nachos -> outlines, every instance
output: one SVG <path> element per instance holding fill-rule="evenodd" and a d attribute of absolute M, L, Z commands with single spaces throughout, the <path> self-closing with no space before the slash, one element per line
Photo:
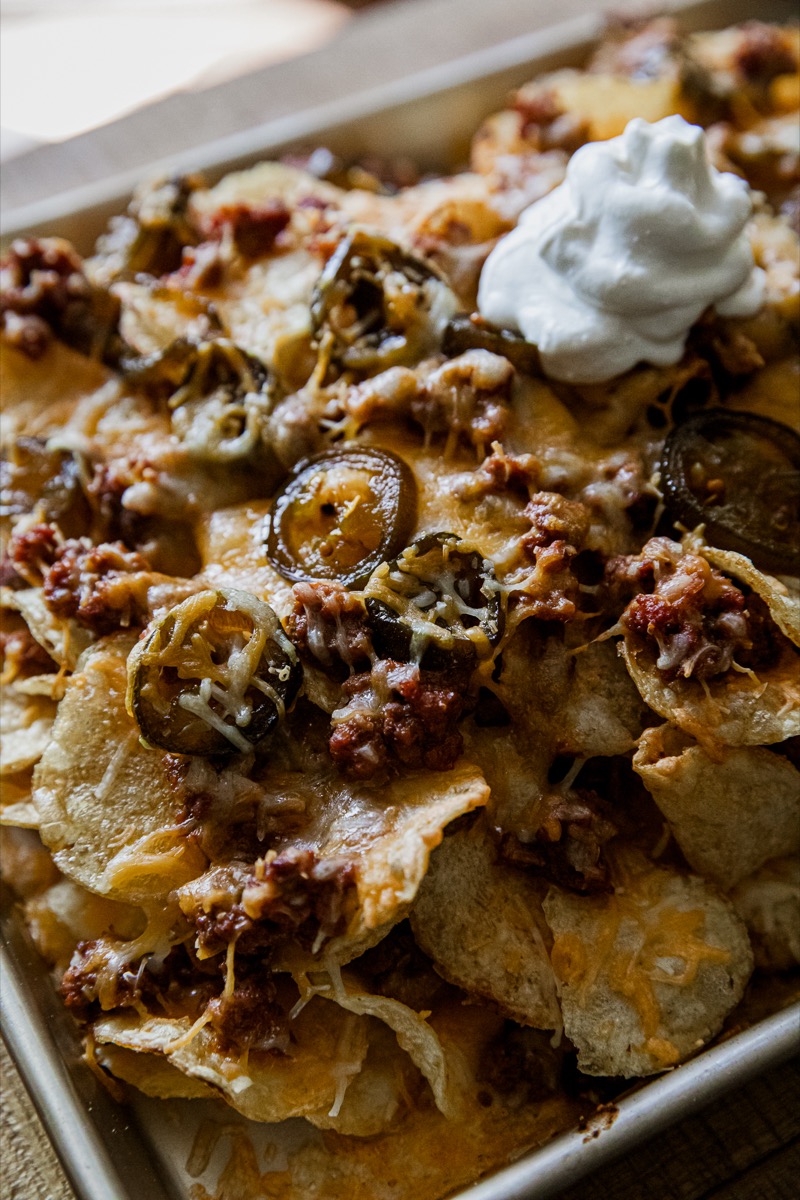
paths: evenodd
<path fill-rule="evenodd" d="M 2 262 L 3 796 L 7 875 L 97 1069 L 161 1098 L 216 1098 L 253 1122 L 305 1118 L 308 1138 L 279 1170 L 243 1164 L 266 1194 L 283 1197 L 442 1197 L 586 1115 L 589 1091 L 672 1069 L 716 1036 L 738 1005 L 753 973 L 797 966 L 800 692 L 798 256 L 798 32 L 753 22 L 721 33 L 683 35 L 669 19 L 615 23 L 583 69 L 558 71 L 527 84 L 476 132 L 468 171 L 416 181 L 390 162 L 348 166 L 321 151 L 231 174 L 212 186 L 194 175 L 143 186 L 85 259 L 59 237 L 17 239 Z M 526 210 L 561 184 L 580 149 L 674 114 L 703 129 L 714 166 L 748 181 L 753 210 L 745 231 L 764 291 L 754 316 L 721 316 L 712 305 L 691 325 L 680 359 L 585 383 L 552 378 L 535 343 L 475 311 L 485 259 Z"/>

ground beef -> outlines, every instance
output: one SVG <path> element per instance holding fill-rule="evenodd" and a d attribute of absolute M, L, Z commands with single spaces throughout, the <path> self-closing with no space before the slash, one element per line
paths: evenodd
<path fill-rule="evenodd" d="M 610 889 L 608 866 L 604 856 L 604 847 L 617 833 L 617 826 L 610 818 L 609 809 L 596 792 L 582 788 L 563 793 L 553 793 L 550 797 L 546 814 L 532 840 L 523 842 L 510 833 L 501 836 L 500 855 L 506 862 L 531 870 L 558 885 L 582 893 L 601 891 Z"/>
<path fill-rule="evenodd" d="M 220 993 L 220 964 L 199 962 L 185 945 L 174 946 L 163 960 L 149 956 L 124 964 L 114 977 L 108 973 L 109 954 L 119 952 L 121 944 L 105 939 L 79 942 L 60 984 L 60 991 L 66 1004 L 80 1020 L 90 1020 L 99 1013 L 101 998 L 103 1010 L 144 1006 L 150 1012 L 187 1015 L 194 1019 L 204 1011 L 209 1001 Z M 101 997 L 100 979 L 104 980 Z"/>
<path fill-rule="evenodd" d="M 743 36 L 734 58 L 734 65 L 748 83 L 766 86 L 777 76 L 783 74 L 791 74 L 797 71 L 797 61 L 780 29 L 774 26 L 755 21 L 744 24 L 741 30 Z"/>
<path fill-rule="evenodd" d="M 474 349 L 466 352 L 442 365 L 429 375 L 421 392 L 410 400 L 410 414 L 422 427 L 428 437 L 442 435 L 446 437 L 446 447 L 454 447 L 460 441 L 477 448 L 482 448 L 502 439 L 509 416 L 509 405 L 514 369 L 507 359 L 482 349 Z"/>
<path fill-rule="evenodd" d="M 757 669 L 773 661 L 779 651 L 780 634 L 755 597 L 746 598 L 741 590 L 700 556 L 684 553 L 679 544 L 657 537 L 646 544 L 638 560 L 643 564 L 650 563 L 656 586 L 648 593 L 635 595 L 621 616 L 621 624 L 628 633 L 655 641 L 658 649 L 657 668 L 664 679 L 691 678 L 705 680 L 720 676 L 729 670 L 734 662 Z M 634 558 L 630 570 L 636 571 Z"/>
<path fill-rule="evenodd" d="M 598 600 L 603 610 L 615 616 L 619 616 L 630 601 L 641 594 L 651 593 L 655 586 L 655 565 L 651 560 L 629 555 L 619 555 L 609 559 L 605 565 L 603 578 L 598 593 Z"/>
<path fill-rule="evenodd" d="M 522 537 L 523 544 L 528 551 L 553 545 L 557 541 L 566 542 L 578 550 L 581 546 L 589 529 L 590 515 L 585 506 L 579 502 L 570 500 L 558 493 L 548 492 L 538 492 L 532 496 L 523 513 L 531 524 L 531 530 Z"/>
<path fill-rule="evenodd" d="M 492 453 L 486 457 L 477 469 L 464 476 L 455 476 L 451 489 L 461 500 L 477 500 L 489 495 L 499 495 L 512 492 L 525 500 L 538 481 L 541 466 L 532 454 L 507 455 L 500 442 L 492 444 Z"/>
<path fill-rule="evenodd" d="M 10 538 L 2 566 L 2 580 L 4 585 L 14 587 L 39 586 L 47 570 L 58 558 L 61 544 L 57 528 L 48 524 L 39 524 L 21 533 L 16 533 Z"/>
<path fill-rule="evenodd" d="M 380 659 L 371 671 L 352 676 L 342 687 L 346 704 L 335 714 L 329 745 L 331 757 L 339 770 L 350 779 L 369 780 L 400 765 L 439 771 L 451 769 L 462 752 L 463 740 L 457 726 L 465 706 L 464 681 L 445 672 L 424 671 L 415 665 Z"/>
<path fill-rule="evenodd" d="M 94 547 L 87 539 L 70 539 L 58 549 L 56 560 L 43 574 L 44 599 L 49 609 L 59 618 L 72 619 L 97 634 L 103 634 L 138 623 L 145 616 L 146 588 L 142 588 L 142 576 L 150 572 L 149 564 L 141 555 L 127 551 L 122 543 L 104 543 Z"/>
<path fill-rule="evenodd" d="M 523 1028 L 510 1021 L 506 1021 L 502 1032 L 486 1046 L 481 1056 L 478 1072 L 478 1081 L 491 1087 L 509 1102 L 520 1105 L 545 1099 L 559 1089 L 564 1050 L 553 1048 L 551 1035 L 545 1031 Z"/>
<path fill-rule="evenodd" d="M 314 659 L 323 667 L 333 671 L 340 677 L 358 664 L 362 664 L 372 656 L 372 645 L 366 621 L 367 613 L 362 600 L 338 583 L 323 581 L 297 583 L 293 588 L 293 609 L 286 622 L 286 631 L 299 652 Z"/>
<path fill-rule="evenodd" d="M 240 202 L 221 206 L 211 214 L 202 226 L 203 233 L 213 242 L 230 235 L 238 252 L 246 258 L 257 258 L 270 253 L 274 248 L 276 239 L 289 223 L 292 215 L 282 200 L 275 199 L 258 206 Z"/>
<path fill-rule="evenodd" d="M 239 967 L 234 965 L 235 986 L 231 995 L 222 994 L 209 1002 L 207 1010 L 211 1017 L 210 1025 L 217 1035 L 220 1050 L 225 1053 L 241 1054 L 250 1049 L 284 1054 L 289 1050 L 290 1032 L 287 1016 L 277 1001 L 274 979 L 267 969 L 262 968 L 241 979 Z"/>
<path fill-rule="evenodd" d="M 537 546 L 526 542 L 524 534 L 521 543 L 522 549 L 534 563 L 534 568 L 525 578 L 514 585 L 512 600 L 524 615 L 541 621 L 565 623 L 573 620 L 578 612 L 581 597 L 579 580 L 573 570 L 578 554 L 576 547 L 562 539 L 553 540 L 549 545 Z"/>
<path fill-rule="evenodd" d="M 15 240 L 0 264 L 0 324 L 7 339 L 30 358 L 41 358 L 54 336 L 85 352 L 89 351 L 98 333 L 93 290 L 83 271 L 82 261 L 67 241 L 56 238 L 24 238 Z"/>
<path fill-rule="evenodd" d="M 244 868 L 238 881 L 233 878 L 231 891 L 225 896 L 213 878 L 210 882 L 208 901 L 201 891 L 188 891 L 182 900 L 182 909 L 195 930 L 199 945 L 206 954 L 218 954 L 232 941 L 236 941 L 237 953 L 246 956 L 261 955 L 292 940 L 306 949 L 318 948 L 326 940 L 343 932 L 355 895 L 355 872 L 352 863 L 339 859 L 319 860 L 313 851 L 290 848 L 258 860 L 248 873 Z"/>

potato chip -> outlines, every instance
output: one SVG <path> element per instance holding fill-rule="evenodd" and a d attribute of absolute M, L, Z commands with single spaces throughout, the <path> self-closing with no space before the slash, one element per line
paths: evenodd
<path fill-rule="evenodd" d="M 84 398 L 101 397 L 109 387 L 116 393 L 117 385 L 109 382 L 110 374 L 99 362 L 69 349 L 60 342 L 52 342 L 43 358 L 33 359 L 4 343 L 0 361 L 0 391 L 3 397 L 4 421 L 4 440 L 12 441 L 17 437 L 44 437 L 62 430 L 73 415 L 77 404 Z"/>
<path fill-rule="evenodd" d="M 36 831 L 28 828 L 13 828 L 0 826 L 0 863 L 3 879 L 15 896 L 21 899 L 29 899 L 41 893 L 54 884 L 61 877 L 49 853 L 42 844 Z"/>
<path fill-rule="evenodd" d="M 350 863 L 354 866 L 357 902 L 347 929 L 325 945 L 325 961 L 345 965 L 376 943 L 407 914 L 427 870 L 431 851 L 440 844 L 445 827 L 456 818 L 486 804 L 490 790 L 479 769 L 463 761 L 450 772 L 421 772 L 389 781 L 379 792 L 326 777 L 314 783 L 308 796 L 307 821 L 299 845 L 311 848 L 320 860 L 333 859 Z M 280 959 L 286 968 L 296 971 L 313 967 L 313 961 L 295 951 Z"/>
<path fill-rule="evenodd" d="M 83 657 L 60 705 L 50 742 L 35 772 L 33 799 L 41 820 L 41 836 L 62 871 L 91 890 L 132 902 L 156 900 L 198 873 L 205 863 L 200 850 L 186 838 L 180 819 L 181 794 L 166 771 L 164 755 L 141 746 L 136 725 L 125 711 L 126 659 L 136 635 L 120 634 L 101 640 Z"/>
<path fill-rule="evenodd" d="M 0 602 L 2 606 L 17 612 L 23 617 L 33 637 L 47 652 L 60 667 L 73 670 L 81 653 L 91 644 L 91 634 L 75 622 L 57 619 L 45 603 L 42 588 L 28 588 L 17 590 L 3 588 L 0 592 Z"/>
<path fill-rule="evenodd" d="M 37 948 L 46 960 L 63 971 L 68 965 L 78 942 L 98 939 L 109 934 L 122 939 L 133 939 L 143 932 L 146 921 L 145 915 L 140 909 L 95 895 L 69 879 L 62 879 L 46 890 L 27 902 L 25 910 L 26 919 Z"/>
<path fill-rule="evenodd" d="M 796 645 L 800 645 L 800 579 L 788 577 L 780 579 L 758 570 L 745 555 L 732 551 L 721 550 L 711 546 L 703 546 L 699 551 L 714 566 L 728 575 L 746 584 L 766 603 L 775 622 L 786 636 Z"/>
<path fill-rule="evenodd" d="M 681 732 L 667 725 L 645 731 L 632 762 L 667 821 L 691 868 L 727 891 L 775 855 L 800 850 L 800 773 L 787 758 L 761 747 L 720 748 L 713 758 Z"/>
<path fill-rule="evenodd" d="M 752 875 L 740 882 L 730 894 L 730 898 L 749 930 L 756 966 L 764 970 L 787 970 L 800 963 L 800 861 L 795 857 L 774 858 L 763 865 Z"/>
<path fill-rule="evenodd" d="M 447 980 L 463 988 L 470 995 L 483 997 L 520 1023 L 543 1029 L 560 1029 L 561 1017 L 548 950 L 550 936 L 541 905 L 541 891 L 527 875 L 497 862 L 497 850 L 483 821 L 470 828 L 448 835 L 432 857 L 431 864 L 410 915 L 416 941 Z"/>
<path fill-rule="evenodd" d="M 349 1080 L 342 1096 L 329 1108 L 305 1115 L 309 1122 L 320 1129 L 329 1129 L 349 1136 L 372 1137 L 388 1130 L 408 1106 L 410 1096 L 419 1077 L 408 1056 L 401 1050 L 391 1028 L 373 1020 L 370 1024 L 368 1053 L 360 1068 Z"/>
<path fill-rule="evenodd" d="M 8 682 L 0 690 L 0 776 L 13 776 L 38 762 L 50 741 L 56 709 L 56 704 L 45 695 L 27 695 L 21 691 L 15 682 Z"/>
<path fill-rule="evenodd" d="M 134 1086 L 146 1095 L 162 1099 L 208 1099 L 217 1097 L 217 1093 L 211 1085 L 185 1074 L 160 1054 L 139 1052 L 109 1043 L 96 1048 L 95 1060 L 116 1078 Z"/>
<path fill-rule="evenodd" d="M 786 649 L 778 661 L 755 677 L 754 673 L 729 671 L 723 677 L 706 681 L 682 679 L 666 682 L 656 668 L 657 651 L 634 635 L 626 635 L 621 649 L 628 669 L 642 697 L 657 714 L 676 724 L 703 744 L 721 743 L 728 746 L 765 745 L 783 741 L 800 733 L 800 674 L 797 651 Z"/>
<path fill-rule="evenodd" d="M 455 1117 L 458 1113 L 460 1097 L 458 1070 L 448 1059 L 436 1032 L 424 1017 L 394 998 L 369 993 L 361 989 L 353 976 L 338 977 L 334 969 L 330 982 L 320 994 L 348 1011 L 365 1016 L 375 1017 L 395 1032 L 398 1044 L 409 1056 L 430 1084 L 437 1106 L 446 1116 Z"/>
<path fill-rule="evenodd" d="M 190 1077 L 208 1084 L 235 1109 L 255 1121 L 277 1121 L 333 1108 L 340 1093 L 342 1079 L 353 1078 L 367 1054 L 369 1023 L 338 1007 L 334 1007 L 314 997 L 292 1021 L 292 1045 L 286 1055 L 251 1050 L 242 1061 L 220 1051 L 216 1038 L 205 1026 L 189 1037 L 193 1025 L 189 1018 L 140 1017 L 130 1014 L 101 1017 L 92 1028 L 98 1045 L 108 1043 L 139 1052 L 163 1054 L 168 1062 Z"/>
<path fill-rule="evenodd" d="M 502 1020 L 484 1008 L 456 1003 L 440 1016 L 438 1026 L 443 1042 L 469 1066 L 460 1121 L 447 1120 L 424 1095 L 415 1099 L 414 1106 L 392 1130 L 363 1138 L 347 1137 L 338 1132 L 311 1131 L 288 1156 L 262 1172 L 248 1138 L 234 1138 L 230 1160 L 212 1194 L 217 1196 L 225 1185 L 246 1186 L 246 1194 L 278 1200 L 405 1200 L 409 1197 L 443 1197 L 518 1157 L 524 1149 L 544 1143 L 579 1117 L 581 1104 L 561 1093 L 522 1100 L 500 1093 L 480 1077 L 480 1066 L 503 1026 Z M 198 1200 L 212 1200 L 208 1191 L 198 1189 Z"/>
<path fill-rule="evenodd" d="M 718 1032 L 727 1013 L 739 1002 L 752 969 L 753 959 L 746 931 L 731 904 L 700 879 L 653 867 L 642 857 L 617 855 L 613 895 L 578 896 L 553 888 L 543 903 L 554 940 L 551 956 L 563 1011 L 565 1032 L 577 1048 L 579 1069 L 590 1075 L 648 1076 L 678 1064 Z"/>
<path fill-rule="evenodd" d="M 0 825 L 5 825 L 33 829 L 38 829 L 39 817 L 31 796 L 31 772 L 26 770 L 14 776 L 0 776 Z"/>

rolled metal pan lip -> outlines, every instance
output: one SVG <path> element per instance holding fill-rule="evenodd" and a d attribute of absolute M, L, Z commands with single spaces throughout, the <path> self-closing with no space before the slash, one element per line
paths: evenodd
<path fill-rule="evenodd" d="M 800 1051 L 800 1001 L 703 1052 L 690 1061 L 648 1083 L 640 1085 L 591 1120 L 585 1129 L 567 1132 L 463 1194 L 471 1200 L 522 1200 L 535 1194 L 537 1200 L 553 1195 L 678 1121 L 695 1114 L 729 1090 L 739 1087 L 753 1077 L 791 1058 Z"/>
<path fill-rule="evenodd" d="M 78 1033 L 29 937 L 6 884 L 0 893 L 0 1030 L 76 1195 L 82 1200 L 172 1200 L 149 1153 L 131 1111 L 115 1101 L 87 1065 Z"/>
<path fill-rule="evenodd" d="M 65 1011 L 11 901 L 5 896 L 0 924 L 0 1019 L 4 1038 L 79 1200 L 170 1200 L 175 1194 L 155 1166 L 147 1133 L 133 1111 L 116 1102 L 87 1067 L 74 1023 Z M 726 1092 L 800 1052 L 800 1006 L 799 1002 L 706 1050 L 678 1068 L 636 1088 L 590 1120 L 586 1128 L 566 1132 L 461 1194 L 471 1200 L 522 1200 L 535 1194 L 538 1200 L 558 1192 L 681 1119 L 696 1113 Z"/>

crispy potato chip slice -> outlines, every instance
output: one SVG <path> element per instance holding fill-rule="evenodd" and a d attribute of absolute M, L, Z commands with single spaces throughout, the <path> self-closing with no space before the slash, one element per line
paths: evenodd
<path fill-rule="evenodd" d="M 41 358 L 33 359 L 4 343 L 0 355 L 0 391 L 3 397 L 4 419 L 4 441 L 11 442 L 20 436 L 41 437 L 60 431 L 69 421 L 79 401 L 105 391 L 107 387 L 117 392 L 116 384 L 109 384 L 110 373 L 97 361 L 70 349 L 58 341 L 52 343 Z"/>
<path fill-rule="evenodd" d="M 550 936 L 541 905 L 541 895 L 531 879 L 507 865 L 498 865 L 496 848 L 483 821 L 446 837 L 434 854 L 410 916 L 415 937 L 422 950 L 432 958 L 439 973 L 471 995 L 486 998 L 514 1020 L 541 1029 L 561 1028 L 561 1016 L 548 949 Z"/>
<path fill-rule="evenodd" d="M 720 749 L 713 759 L 698 745 L 674 727 L 664 726 L 645 731 L 632 763 L 668 822 L 691 868 L 727 891 L 773 856 L 800 851 L 800 773 L 789 760 L 765 748 L 749 746 Z"/>
<path fill-rule="evenodd" d="M 527 734 L 526 742 L 533 744 L 547 740 L 554 753 L 587 757 L 625 754 L 632 749 L 644 725 L 645 707 L 610 644 L 596 641 L 573 651 L 557 638 L 542 638 L 533 625 L 523 625 L 503 650 L 503 670 L 496 691 L 515 721 Z"/>
<path fill-rule="evenodd" d="M 405 1051 L 429 1083 L 439 1110 L 449 1117 L 456 1117 L 459 1111 L 460 1087 L 458 1064 L 449 1060 L 435 1031 L 424 1016 L 392 997 L 373 994 L 361 989 L 355 977 L 341 975 L 334 966 L 328 983 L 323 981 L 320 995 L 353 1013 L 376 1018 L 394 1031 L 399 1047 Z"/>
<path fill-rule="evenodd" d="M 731 892 L 730 897 L 737 911 L 747 926 L 751 937 L 756 965 L 766 971 L 787 970 L 800 963 L 800 860 L 795 856 L 774 859 L 764 864 L 752 875 L 740 882 Z"/>
<path fill-rule="evenodd" d="M 558 735 L 557 750 L 563 754 L 573 754 L 577 757 L 611 756 L 629 753 L 642 729 L 648 713 L 613 645 L 607 641 L 592 643 L 572 656 L 574 663 L 568 691 L 560 712 L 553 717 L 553 726 Z"/>
<path fill-rule="evenodd" d="M 334 1108 L 344 1081 L 356 1075 L 367 1052 L 369 1025 L 341 1008 L 335 1008 L 314 997 L 292 1021 L 292 1045 L 287 1055 L 250 1051 L 245 1061 L 220 1052 L 216 1038 L 205 1026 L 189 1037 L 193 1022 L 188 1018 L 141 1017 L 126 1014 L 100 1018 L 93 1026 L 94 1038 L 101 1046 L 107 1043 L 140 1052 L 164 1055 L 169 1063 L 192 1079 L 207 1083 L 238 1112 L 253 1120 L 269 1122 Z"/>
<path fill-rule="evenodd" d="M 32 829 L 38 829 L 39 817 L 31 796 L 31 773 L 29 769 L 12 776 L 0 776 L 0 825 Z"/>
<path fill-rule="evenodd" d="M 69 879 L 62 878 L 47 890 L 28 901 L 25 907 L 26 919 L 32 936 L 40 952 L 47 961 L 61 970 L 65 970 L 78 942 L 98 939 L 109 934 L 122 939 L 135 939 L 143 932 L 146 921 L 145 913 L 141 909 L 94 894 Z"/>
<path fill-rule="evenodd" d="M 73 621 L 67 621 L 56 618 L 45 603 L 42 589 L 30 587 L 18 590 L 7 588 L 0 589 L 0 602 L 4 607 L 17 612 L 24 618 L 31 634 L 60 667 L 73 671 L 81 653 L 91 644 L 92 638 L 88 630 L 80 627 Z"/>
<path fill-rule="evenodd" d="M 208 1099 L 217 1097 L 217 1093 L 211 1085 L 183 1073 L 167 1059 L 156 1053 L 145 1053 L 108 1043 L 95 1049 L 95 1060 L 116 1078 L 134 1086 L 146 1095 L 162 1099 Z"/>
<path fill-rule="evenodd" d="M 798 654 L 788 647 L 778 662 L 757 676 L 731 670 L 723 677 L 706 681 L 677 679 L 670 683 L 663 680 L 656 667 L 657 652 L 634 635 L 626 635 L 621 649 L 628 669 L 642 697 L 656 713 L 678 725 L 702 744 L 735 746 L 772 744 L 800 734 L 800 675 Z"/>
<path fill-rule="evenodd" d="M 786 636 L 796 645 L 800 645 L 800 579 L 788 577 L 780 579 L 758 570 L 746 556 L 736 552 L 721 550 L 711 546 L 702 546 L 699 552 L 713 565 L 730 576 L 745 583 L 766 603 L 775 622 Z"/>
<path fill-rule="evenodd" d="M 580 1112 L 580 1104 L 562 1094 L 520 1102 L 494 1090 L 480 1077 L 480 1064 L 503 1025 L 502 1019 L 486 1009 L 457 1002 L 437 1019 L 443 1042 L 460 1055 L 468 1070 L 464 1091 L 464 1107 L 459 1122 L 448 1121 L 423 1094 L 394 1129 L 359 1139 L 330 1131 L 309 1130 L 298 1147 L 263 1171 L 251 1142 L 244 1134 L 233 1137 L 229 1163 L 211 1191 L 198 1187 L 198 1200 L 211 1200 L 211 1196 L 227 1195 L 226 1188 L 244 1188 L 244 1194 L 281 1200 L 402 1200 L 409 1197 L 441 1197 L 474 1182 L 482 1175 L 513 1160 L 527 1148 L 543 1143 L 575 1122 Z"/>
<path fill-rule="evenodd" d="M 50 741 L 57 706 L 49 697 L 42 695 L 27 695 L 12 681 L 0 687 L 0 776 L 11 776 L 23 771 L 38 762 Z"/>
<path fill-rule="evenodd" d="M 727 1013 L 739 1002 L 752 969 L 753 959 L 746 931 L 731 904 L 700 879 L 656 868 L 639 855 L 616 858 L 615 893 L 607 896 L 578 896 L 553 888 L 543 904 L 554 938 L 552 960 L 562 1005 L 565 1032 L 577 1047 L 579 1069 L 590 1075 L 648 1076 L 678 1064 L 718 1032 Z"/>
<path fill-rule="evenodd" d="M 633 749 L 647 719 L 647 708 L 610 643 L 593 643 L 574 651 L 555 638 L 543 639 L 531 622 L 521 625 L 503 651 L 503 670 L 498 684 L 493 689 L 513 719 L 509 729 L 467 727 L 468 746 L 484 769 L 492 792 L 488 807 L 497 824 L 505 830 L 527 835 L 539 825 L 542 799 L 552 790 L 547 781 L 548 770 L 557 754 L 582 758 L 627 754 Z"/>
<path fill-rule="evenodd" d="M 326 943 L 325 964 L 346 964 L 378 942 L 396 924 L 406 916 L 427 870 L 431 851 L 440 844 L 445 827 L 456 818 L 486 804 L 490 790 L 479 768 L 462 761 L 450 772 L 421 772 L 394 779 L 378 791 L 328 776 L 311 782 L 307 806 L 308 821 L 300 834 L 286 841 L 286 847 L 312 850 L 320 861 L 331 859 L 352 863 L 355 873 L 357 901 L 345 932 Z M 290 953 L 281 960 L 283 966 L 295 972 L 315 967 L 306 955 Z M 284 848 L 276 840 L 275 849 Z"/>
<path fill-rule="evenodd" d="M 43 892 L 60 878 L 59 872 L 53 863 L 51 855 L 42 844 L 36 829 L 2 826 L 0 830 L 0 868 L 3 880 L 17 898 L 27 900 Z"/>
<path fill-rule="evenodd" d="M 136 635 L 120 634 L 99 641 L 81 660 L 60 705 L 51 740 L 35 771 L 33 799 L 40 816 L 42 838 L 62 871 L 86 887 L 119 900 L 152 902 L 202 871 L 205 860 L 198 848 L 187 839 L 178 819 L 181 794 L 166 772 L 165 756 L 141 746 L 136 725 L 125 711 L 126 659 Z"/>
<path fill-rule="evenodd" d="M 348 1136 L 371 1137 L 389 1130 L 402 1113 L 408 1108 L 409 1100 L 419 1076 L 408 1056 L 401 1049 L 391 1029 L 377 1021 L 371 1021 L 368 1053 L 360 1069 L 350 1079 L 343 1095 L 330 1108 L 305 1114 L 307 1120 L 320 1129 L 332 1130 Z"/>

